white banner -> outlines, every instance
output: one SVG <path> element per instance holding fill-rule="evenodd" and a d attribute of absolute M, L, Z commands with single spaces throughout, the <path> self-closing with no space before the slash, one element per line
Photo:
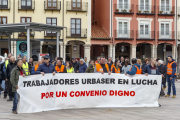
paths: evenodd
<path fill-rule="evenodd" d="M 45 76 L 39 75 L 28 76 L 24 77 L 20 77 L 19 81 L 18 86 L 19 87 L 18 92 L 20 95 L 20 100 L 18 112 L 21 113 L 29 113 L 45 111 L 61 109 L 86 108 L 114 107 L 158 107 L 158 99 L 161 87 L 161 75 L 151 75 L 147 76 L 143 75 L 128 76 L 121 74 L 110 74 L 112 75 L 96 73 L 81 74 L 83 73 L 73 74 L 63 73 L 61 74 L 57 74 L 54 76 L 51 74 L 45 74 Z"/>

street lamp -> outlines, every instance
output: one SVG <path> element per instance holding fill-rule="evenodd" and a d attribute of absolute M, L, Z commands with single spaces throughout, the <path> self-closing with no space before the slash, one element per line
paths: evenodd
<path fill-rule="evenodd" d="M 73 45 L 73 50 L 76 51 L 77 50 L 77 46 L 75 45 Z"/>
<path fill-rule="evenodd" d="M 167 51 L 166 50 L 166 46 L 163 47 L 163 52 Z"/>
<path fill-rule="evenodd" d="M 125 48 L 123 47 L 125 46 L 121 46 L 121 52 L 123 53 Z"/>

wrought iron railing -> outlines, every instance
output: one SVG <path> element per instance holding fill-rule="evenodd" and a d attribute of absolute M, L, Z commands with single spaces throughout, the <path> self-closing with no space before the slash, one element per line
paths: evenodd
<path fill-rule="evenodd" d="M 88 2 L 80 2 L 74 3 L 76 2 L 67 1 L 66 4 L 66 10 L 69 11 L 82 11 L 87 12 L 88 10 Z"/>
<path fill-rule="evenodd" d="M 69 37 L 76 37 L 83 38 L 87 38 L 87 29 L 78 29 L 72 28 L 68 28 L 66 32 L 66 36 Z"/>
<path fill-rule="evenodd" d="M 0 6 L 0 10 L 7 9 L 8 11 L 11 7 L 11 0 L 7 0 L 7 2 L 5 1 L 2 2 Z M 1 1 L 0 0 L 0 2 L 1 2 Z"/>
<path fill-rule="evenodd" d="M 35 8 L 35 0 L 28 1 L 22 0 L 18 0 L 18 9 L 21 10 L 34 10 Z"/>
<path fill-rule="evenodd" d="M 115 4 L 115 8 L 114 6 L 115 10 L 115 12 L 118 13 L 125 13 L 123 14 L 130 13 L 134 13 L 134 5 L 128 4 Z"/>
<path fill-rule="evenodd" d="M 137 11 L 136 10 L 137 14 L 155 14 L 155 6 L 149 5 L 137 5 L 136 7 L 138 8 L 136 9 Z"/>
<path fill-rule="evenodd" d="M 134 30 L 115 30 L 115 38 L 118 39 L 134 39 Z"/>
<path fill-rule="evenodd" d="M 174 40 L 175 38 L 175 31 L 158 31 L 157 36 L 158 34 L 158 39 L 161 40 L 169 39 L 168 40 L 170 39 Z"/>
<path fill-rule="evenodd" d="M 136 32 L 136 39 L 155 39 L 155 32 L 153 31 L 139 30 L 137 31 Z"/>
<path fill-rule="evenodd" d="M 52 1 L 54 2 L 50 1 L 50 2 L 46 0 L 44 2 L 44 10 L 61 10 L 61 1 Z"/>
<path fill-rule="evenodd" d="M 158 11 L 159 13 L 157 14 L 162 15 L 174 15 L 175 13 L 175 7 L 173 6 L 158 6 Z"/>

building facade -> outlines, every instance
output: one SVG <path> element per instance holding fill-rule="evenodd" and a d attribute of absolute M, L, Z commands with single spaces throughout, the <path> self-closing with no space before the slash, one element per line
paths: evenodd
<path fill-rule="evenodd" d="M 59 46 L 60 56 L 64 58 L 64 60 L 70 60 L 72 57 L 79 58 L 84 56 L 90 59 L 90 53 L 91 21 L 91 1 L 87 0 L 0 0 L 0 24 L 17 23 L 34 22 L 58 26 L 62 26 L 66 27 L 60 34 L 59 38 L 60 38 Z M 32 29 L 30 34 L 31 40 L 30 45 L 31 43 L 31 51 L 30 55 L 37 61 L 39 54 L 43 54 L 48 53 L 53 60 L 56 56 L 56 33 L 49 31 L 41 32 L 41 31 L 35 33 Z M 11 37 L 11 51 L 16 57 L 19 53 L 18 51 L 20 42 L 26 43 L 26 39 L 27 35 L 25 31 L 22 33 L 14 33 Z M 3 55 L 5 51 L 8 51 L 8 37 L 0 33 L 0 43 L 1 55 Z"/>
<path fill-rule="evenodd" d="M 176 30 L 176 1 L 174 0 L 105 0 L 107 1 L 101 0 L 92 0 L 92 29 L 94 25 L 103 27 L 108 34 L 111 39 L 102 41 L 97 44 L 102 45 L 107 45 L 108 55 L 109 57 L 113 57 L 113 59 L 118 58 L 122 56 L 132 58 L 136 58 L 143 59 L 147 58 L 158 57 L 166 61 L 168 55 L 172 55 L 177 60 L 177 48 L 176 39 L 177 41 Z M 95 43 L 93 39 L 91 39 L 93 45 Z"/>

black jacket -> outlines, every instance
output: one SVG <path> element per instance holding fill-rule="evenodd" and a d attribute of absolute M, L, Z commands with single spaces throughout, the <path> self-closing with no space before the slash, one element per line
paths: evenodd
<path fill-rule="evenodd" d="M 30 73 L 31 74 L 32 69 L 33 65 L 34 64 L 29 62 L 28 64 Z"/>
<path fill-rule="evenodd" d="M 142 64 L 141 68 L 144 69 L 146 65 L 146 63 L 142 63 Z"/>
<path fill-rule="evenodd" d="M 110 70 L 113 63 L 113 61 L 110 62 L 112 63 L 107 63 L 109 68 Z"/>
<path fill-rule="evenodd" d="M 15 63 L 10 63 L 7 65 L 6 74 L 5 78 L 8 79 L 10 79 L 11 72 L 14 67 L 16 67 L 17 63 L 16 65 L 16 61 Z"/>
<path fill-rule="evenodd" d="M 162 65 L 161 65 L 157 68 L 159 68 L 159 72 L 165 76 L 166 76 L 166 71 L 167 73 L 166 67 Z"/>
<path fill-rule="evenodd" d="M 75 63 L 71 62 L 73 66 L 74 70 L 74 71 L 76 74 L 79 69 L 79 66 L 80 64 L 76 61 Z"/>
<path fill-rule="evenodd" d="M 0 80 L 5 80 L 5 73 L 3 71 L 3 67 L 5 63 L 4 62 L 0 64 Z"/>

